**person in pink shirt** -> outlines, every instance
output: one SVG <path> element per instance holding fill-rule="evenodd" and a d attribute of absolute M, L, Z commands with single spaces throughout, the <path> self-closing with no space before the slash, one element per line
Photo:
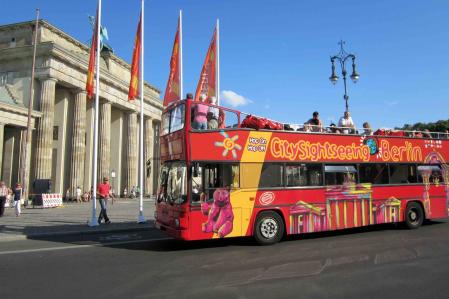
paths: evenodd
<path fill-rule="evenodd" d="M 202 95 L 201 93 L 200 98 L 201 103 L 195 104 L 193 108 L 193 115 L 194 115 L 192 127 L 195 129 L 200 130 L 206 130 L 207 128 L 207 115 L 209 108 L 207 105 L 200 104 L 205 101 L 206 97 L 203 93 Z"/>

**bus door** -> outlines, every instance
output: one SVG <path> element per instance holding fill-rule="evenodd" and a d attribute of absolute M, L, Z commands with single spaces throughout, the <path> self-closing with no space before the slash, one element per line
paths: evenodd
<path fill-rule="evenodd" d="M 443 177 L 443 173 L 441 165 L 436 164 L 432 165 L 422 165 L 418 166 L 418 171 L 420 178 L 424 185 L 423 196 L 424 207 L 426 214 L 428 218 L 440 218 L 448 216 L 448 186 Z"/>
<path fill-rule="evenodd" d="M 235 193 L 239 185 L 239 172 L 237 163 L 221 163 L 195 162 L 192 167 L 191 174 L 192 178 L 191 193 L 191 211 L 192 215 L 190 228 L 192 238 L 197 239 L 212 238 L 242 235 L 240 221 L 241 223 L 241 213 L 239 203 L 233 199 Z"/>

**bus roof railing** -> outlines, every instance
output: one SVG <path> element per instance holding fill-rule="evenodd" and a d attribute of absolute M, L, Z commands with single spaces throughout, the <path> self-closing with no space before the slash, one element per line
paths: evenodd
<path fill-rule="evenodd" d="M 222 106 L 210 104 L 211 103 L 202 103 L 202 104 L 235 114 L 236 118 L 234 123 L 223 128 L 244 128 L 242 124 L 246 117 L 252 117 L 266 121 L 270 123 L 276 124 L 276 129 L 271 129 L 267 127 L 263 128 L 252 128 L 255 129 L 262 129 L 289 132 L 295 131 L 314 134 L 318 133 L 352 135 L 365 135 L 398 137 L 418 138 L 433 139 L 449 139 L 449 132 L 431 132 L 427 130 L 422 131 L 416 130 L 403 130 L 384 128 L 380 128 L 375 131 L 371 129 L 352 127 L 343 127 L 332 124 L 329 126 L 314 125 L 309 123 L 297 124 L 282 122 L 233 109 Z M 187 100 L 181 100 L 170 104 L 167 108 L 173 107 Z M 196 104 L 193 100 L 191 104 L 192 105 Z M 246 127 L 247 129 L 251 129 L 251 127 Z"/>
<path fill-rule="evenodd" d="M 297 131 L 305 133 L 324 133 L 333 134 L 356 135 L 370 135 L 379 136 L 402 137 L 416 138 L 439 139 L 449 139 L 449 132 L 433 132 L 426 130 L 422 131 L 416 130 L 403 130 L 397 129 L 381 128 L 375 131 L 369 128 L 370 129 L 351 127 L 340 127 L 333 124 L 329 126 L 325 126 L 315 125 L 308 123 L 299 124 L 287 123 L 282 122 L 263 117 L 256 116 L 256 115 L 243 112 L 240 112 L 240 124 L 244 118 L 250 116 L 266 120 L 271 122 L 280 124 L 283 126 L 282 130 L 277 131 Z"/>

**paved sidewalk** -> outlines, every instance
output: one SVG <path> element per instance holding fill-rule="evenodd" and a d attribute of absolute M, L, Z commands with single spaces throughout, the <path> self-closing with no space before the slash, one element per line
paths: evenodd
<path fill-rule="evenodd" d="M 22 215 L 16 218 L 14 208 L 5 208 L 5 213 L 3 217 L 0 217 L 0 241 L 21 240 L 36 237 L 85 233 L 112 232 L 142 229 L 148 229 L 154 227 L 154 215 L 155 205 L 153 199 L 145 198 L 143 204 L 144 216 L 148 223 L 142 224 L 137 223 L 139 208 L 139 199 L 116 199 L 112 205 L 109 201 L 108 210 L 108 215 L 112 223 L 107 225 L 105 224 L 95 227 L 90 227 L 86 224 L 91 217 L 92 209 L 92 203 L 65 203 L 63 207 L 51 208 L 44 209 L 28 207 L 22 209 Z M 97 218 L 100 211 L 100 207 L 97 201 Z"/>

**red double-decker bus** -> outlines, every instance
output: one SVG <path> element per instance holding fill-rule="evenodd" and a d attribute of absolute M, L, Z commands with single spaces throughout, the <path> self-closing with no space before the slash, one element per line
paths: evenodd
<path fill-rule="evenodd" d="M 188 100 L 178 102 L 168 107 L 163 114 L 160 138 L 162 164 L 160 174 L 155 215 L 157 227 L 174 237 L 187 240 L 252 236 L 261 244 L 270 244 L 278 241 L 285 235 L 343 229 L 384 223 L 405 222 L 409 228 L 417 228 L 426 220 L 448 217 L 449 189 L 449 168 L 446 161 L 449 157 L 449 141 L 436 135 L 425 138 L 406 137 L 404 132 L 381 132 L 382 135 L 347 135 L 327 133 L 242 128 L 244 115 L 237 111 L 217 106 L 209 106 L 219 110 L 218 129 L 195 130 L 192 126 L 196 102 Z"/>

